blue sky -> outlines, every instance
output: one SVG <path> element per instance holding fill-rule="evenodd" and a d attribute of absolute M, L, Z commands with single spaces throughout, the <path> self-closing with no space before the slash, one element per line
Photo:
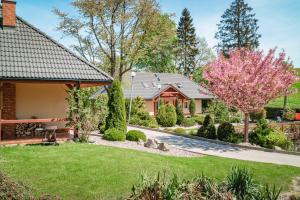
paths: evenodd
<path fill-rule="evenodd" d="M 271 48 L 277 46 L 279 50 L 284 49 L 287 54 L 292 60 L 296 67 L 300 67 L 300 0 L 245 0 L 253 8 L 260 25 L 259 32 L 262 36 L 260 40 L 260 48 L 266 51 Z M 194 20 L 194 24 L 196 28 L 197 35 L 201 37 L 205 37 L 211 47 L 215 46 L 217 42 L 214 38 L 214 35 L 217 30 L 216 24 L 220 21 L 220 18 L 223 13 L 230 5 L 233 0 L 159 0 L 160 5 L 163 12 L 171 13 L 175 14 L 174 19 L 177 22 L 180 17 L 182 11 L 185 7 L 189 9 Z M 70 4 L 71 0 L 17 0 L 17 13 L 20 16 L 65 45 L 68 46 L 73 42 L 69 39 L 60 37 L 63 36 L 57 31 L 55 29 L 58 22 L 57 17 L 52 13 L 52 9 L 56 7 L 60 9 L 71 13 L 75 12 Z"/>

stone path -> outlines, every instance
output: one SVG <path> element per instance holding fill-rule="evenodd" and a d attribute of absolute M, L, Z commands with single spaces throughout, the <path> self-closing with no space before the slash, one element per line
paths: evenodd
<path fill-rule="evenodd" d="M 256 150 L 246 149 L 238 147 L 232 147 L 234 146 L 220 144 L 199 140 L 178 136 L 150 130 L 132 127 L 128 126 L 128 130 L 140 130 L 144 132 L 148 138 L 156 139 L 169 145 L 178 148 L 186 150 L 197 153 L 222 157 L 231 158 L 242 160 L 254 161 L 268 163 L 279 164 L 284 165 L 288 165 L 300 167 L 300 156 L 296 155 L 292 155 L 280 153 L 268 152 Z"/>

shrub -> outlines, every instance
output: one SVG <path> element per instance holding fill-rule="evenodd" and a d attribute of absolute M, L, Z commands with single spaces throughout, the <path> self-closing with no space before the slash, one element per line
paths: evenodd
<path fill-rule="evenodd" d="M 186 130 L 183 128 L 177 128 L 173 130 L 175 133 L 184 134 L 186 133 Z"/>
<path fill-rule="evenodd" d="M 231 123 L 225 122 L 220 125 L 217 130 L 217 135 L 218 139 L 222 141 L 234 143 L 238 143 L 241 142 L 242 138 L 242 136 L 238 135 L 235 131 L 234 127 Z"/>
<path fill-rule="evenodd" d="M 114 128 L 119 130 L 125 134 L 127 131 L 126 119 L 125 102 L 123 93 L 120 82 L 117 80 L 115 80 L 112 85 L 109 92 L 108 109 L 108 115 L 106 119 L 106 130 Z"/>
<path fill-rule="evenodd" d="M 204 121 L 205 115 L 196 115 L 198 116 L 194 116 L 193 118 L 197 124 L 198 123 L 200 125 L 202 125 Z"/>
<path fill-rule="evenodd" d="M 193 99 L 191 99 L 189 106 L 189 112 L 192 117 L 195 116 L 196 108 L 195 100 Z"/>
<path fill-rule="evenodd" d="M 283 113 L 283 119 L 286 120 L 291 121 L 295 120 L 296 111 L 290 108 L 287 108 Z"/>
<path fill-rule="evenodd" d="M 175 125 L 177 120 L 176 112 L 174 106 L 169 104 L 165 105 L 166 104 L 161 104 L 157 114 L 156 119 L 159 125 L 163 126 L 164 127 L 171 127 Z"/>
<path fill-rule="evenodd" d="M 262 110 L 255 112 L 250 113 L 250 117 L 251 121 L 256 122 L 262 119 L 265 119 L 266 117 L 266 111 L 267 110 L 263 109 Z"/>
<path fill-rule="evenodd" d="M 190 127 L 195 125 L 196 123 L 194 119 L 192 118 L 184 118 L 181 125 L 185 127 Z"/>
<path fill-rule="evenodd" d="M 178 101 L 178 99 L 176 99 L 176 107 L 177 121 L 176 123 L 179 125 L 181 125 L 182 121 L 184 120 L 184 116 L 183 109 L 181 105 Z"/>
<path fill-rule="evenodd" d="M 198 136 L 210 139 L 216 139 L 217 137 L 215 125 L 214 126 L 213 121 L 211 117 L 209 116 L 211 115 L 207 115 L 204 120 L 203 124 L 199 129 L 197 133 Z"/>
<path fill-rule="evenodd" d="M 258 199 L 257 197 L 259 196 L 260 192 L 258 188 L 258 185 L 254 182 L 253 177 L 253 176 L 250 172 L 250 171 L 245 168 L 233 167 L 230 174 L 227 176 L 226 180 L 226 184 L 227 190 L 234 194 L 237 199 L 238 200 L 243 200 Z"/>
<path fill-rule="evenodd" d="M 229 121 L 230 115 L 229 108 L 221 101 L 217 100 L 213 100 L 213 101 L 209 103 L 209 105 L 207 109 L 207 112 L 213 116 L 216 123 L 220 123 L 227 122 Z"/>
<path fill-rule="evenodd" d="M 265 146 L 263 147 L 271 148 L 275 148 L 275 146 L 277 146 L 283 149 L 288 150 L 292 150 L 293 148 L 293 144 L 287 137 L 287 136 L 280 132 L 276 130 L 273 130 L 272 132 L 265 137 Z"/>
<path fill-rule="evenodd" d="M 130 130 L 132 131 L 128 131 L 128 133 L 126 135 L 126 139 L 130 141 L 137 141 L 141 140 L 146 141 L 146 137 L 144 133 L 142 131 L 136 130 Z"/>
<path fill-rule="evenodd" d="M 113 141 L 125 141 L 126 137 L 126 136 L 123 131 L 121 131 L 115 128 L 110 128 L 112 129 L 107 129 L 104 134 L 104 137 L 102 137 L 106 140 Z"/>

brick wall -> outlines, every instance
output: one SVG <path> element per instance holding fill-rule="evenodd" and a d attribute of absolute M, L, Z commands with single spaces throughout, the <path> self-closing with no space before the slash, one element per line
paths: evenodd
<path fill-rule="evenodd" d="M 3 101 L 2 114 L 1 112 L 2 119 L 16 119 L 16 87 L 14 83 L 3 83 L 2 89 L 3 93 Z M 15 125 L 13 124 L 4 124 L 6 125 L 2 125 L 2 139 L 13 139 L 15 136 Z"/>
<path fill-rule="evenodd" d="M 3 22 L 3 26 L 7 26 L 14 27 L 16 26 L 16 3 L 12 1 L 4 0 L 2 0 L 2 8 Z"/>

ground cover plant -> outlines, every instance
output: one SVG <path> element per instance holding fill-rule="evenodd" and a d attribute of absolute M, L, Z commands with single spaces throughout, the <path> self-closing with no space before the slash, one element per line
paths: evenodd
<path fill-rule="evenodd" d="M 126 136 L 126 140 L 133 141 L 140 141 L 138 140 L 146 141 L 146 139 L 147 139 L 145 134 L 141 131 L 137 130 L 131 130 L 127 132 Z"/>
<path fill-rule="evenodd" d="M 66 144 L 58 146 L 52 146 L 44 147 L 40 146 L 10 147 L 1 148 L 0 153 L 0 169 L 16 181 L 20 181 L 29 186 L 35 188 L 36 195 L 43 194 L 51 194 L 59 196 L 63 199 L 70 199 L 75 200 L 80 199 L 122 199 L 130 196 L 131 188 L 133 184 L 137 184 L 141 174 L 146 174 L 152 177 L 159 172 L 166 171 L 168 177 L 177 174 L 179 178 L 186 179 L 191 179 L 198 175 L 205 174 L 206 176 L 220 180 L 224 179 L 233 166 L 237 166 L 246 167 L 254 173 L 254 179 L 263 184 L 276 185 L 278 188 L 283 187 L 283 191 L 288 191 L 293 178 L 300 175 L 300 168 L 294 167 L 243 161 L 209 156 L 186 158 L 164 156 L 131 150 L 87 144 Z"/>

